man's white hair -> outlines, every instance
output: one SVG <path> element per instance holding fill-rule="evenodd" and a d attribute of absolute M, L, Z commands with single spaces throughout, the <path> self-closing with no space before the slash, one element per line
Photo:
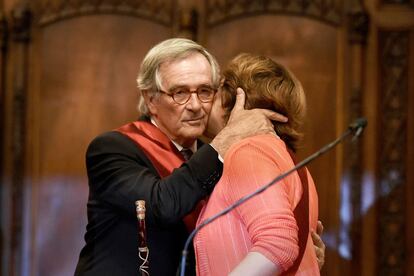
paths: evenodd
<path fill-rule="evenodd" d="M 141 92 L 145 91 L 148 93 L 157 93 L 157 91 L 161 89 L 161 77 L 159 71 L 159 69 L 162 63 L 181 59 L 185 58 L 195 52 L 199 53 L 205 56 L 211 66 L 213 87 L 218 89 L 220 80 L 220 71 L 218 63 L 214 57 L 202 46 L 191 40 L 183 38 L 171 38 L 163 41 L 153 47 L 147 54 L 142 61 L 137 79 L 137 85 L 140 95 L 139 94 L 138 111 L 143 115 L 148 115 L 149 112 Z"/>

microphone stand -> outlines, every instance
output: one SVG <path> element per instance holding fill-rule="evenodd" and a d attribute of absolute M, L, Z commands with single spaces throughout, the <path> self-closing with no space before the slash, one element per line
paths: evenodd
<path fill-rule="evenodd" d="M 282 174 L 278 176 L 267 184 L 258 189 L 252 193 L 245 196 L 241 198 L 233 204 L 223 210 L 215 215 L 205 220 L 197 227 L 192 231 L 186 241 L 184 248 L 182 252 L 182 257 L 180 267 L 180 276 L 185 276 L 185 268 L 186 258 L 188 254 L 188 248 L 195 235 L 205 226 L 222 216 L 228 213 L 249 199 L 261 193 L 293 172 L 301 168 L 309 163 L 313 160 L 330 150 L 345 139 L 345 138 L 351 134 L 354 134 L 352 141 L 355 141 L 360 135 L 367 124 L 367 120 L 364 118 L 358 118 L 352 123 L 342 135 L 332 142 L 326 145 L 313 154 L 303 160 L 291 169 Z"/>

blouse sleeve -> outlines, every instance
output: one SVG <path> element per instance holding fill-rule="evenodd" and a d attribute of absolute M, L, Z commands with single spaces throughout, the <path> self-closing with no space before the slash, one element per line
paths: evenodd
<path fill-rule="evenodd" d="M 295 176 L 288 176 L 288 177 L 272 186 L 260 194 L 250 199 L 235 210 L 243 223 L 246 227 L 252 244 L 251 252 L 256 252 L 260 253 L 277 265 L 284 271 L 289 268 L 297 257 L 299 249 L 298 244 L 298 228 L 293 213 L 295 188 L 298 188 L 294 185 Z M 230 205 L 242 197 L 253 192 L 262 186 L 267 184 L 283 172 L 280 168 L 280 164 L 286 161 L 288 155 L 285 149 L 250 143 L 244 143 L 228 154 L 224 164 L 224 170 L 223 175 L 228 183 L 225 192 Z"/>

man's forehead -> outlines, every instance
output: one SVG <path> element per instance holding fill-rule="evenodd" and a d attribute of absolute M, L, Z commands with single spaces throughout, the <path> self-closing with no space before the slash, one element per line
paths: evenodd
<path fill-rule="evenodd" d="M 211 65 L 210 64 L 206 56 L 199 52 L 189 52 L 191 53 L 184 54 L 180 56 L 173 57 L 167 58 L 159 64 L 159 68 L 163 68 L 188 60 L 196 58 L 205 60 L 209 65 Z"/>
<path fill-rule="evenodd" d="M 160 65 L 159 75 L 161 83 L 164 86 L 165 85 L 177 87 L 186 86 L 188 87 L 204 85 L 212 86 L 212 69 L 210 64 L 207 59 L 201 53 L 196 53 L 179 59 L 170 60 L 165 62 Z"/>

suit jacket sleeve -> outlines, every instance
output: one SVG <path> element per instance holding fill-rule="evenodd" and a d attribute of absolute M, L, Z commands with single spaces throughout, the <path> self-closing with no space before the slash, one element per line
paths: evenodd
<path fill-rule="evenodd" d="M 217 152 L 209 145 L 204 145 L 195 153 L 191 159 L 180 167 L 174 170 L 170 176 L 161 179 L 150 161 L 135 143 L 128 138 L 117 132 L 113 131 L 104 134 L 94 139 L 89 146 L 86 155 L 86 162 L 90 189 L 89 204 L 98 201 L 135 216 L 134 201 L 141 199 L 146 201 L 146 218 L 148 222 L 163 225 L 178 222 L 187 214 L 193 210 L 198 201 L 210 193 L 221 176 L 223 164 L 219 161 Z"/>

